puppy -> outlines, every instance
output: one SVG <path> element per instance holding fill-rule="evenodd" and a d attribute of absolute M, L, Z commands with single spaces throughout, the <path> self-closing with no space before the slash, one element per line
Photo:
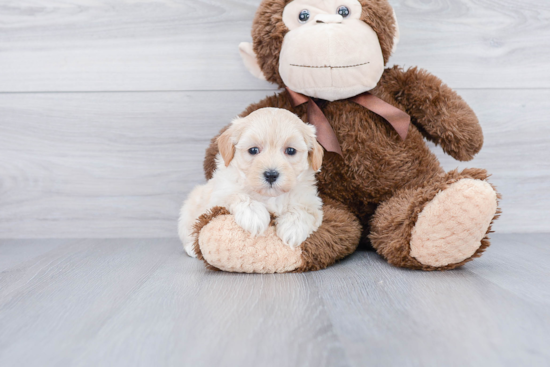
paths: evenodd
<path fill-rule="evenodd" d="M 316 130 L 312 125 L 306 124 L 295 115 L 285 109 L 265 108 L 256 111 L 244 118 L 237 118 L 217 140 L 219 151 L 216 161 L 217 167 L 211 180 L 193 190 L 181 209 L 178 226 L 179 236 L 188 255 L 195 257 L 192 234 L 194 225 L 199 217 L 211 208 L 218 206 L 227 208 L 234 217 L 237 224 L 254 236 L 261 235 L 270 226 L 270 212 L 276 216 L 276 234 L 288 246 L 295 247 L 301 244 L 320 226 L 323 217 L 322 202 L 318 196 L 315 174 L 321 167 L 323 156 L 323 149 L 316 140 Z"/>

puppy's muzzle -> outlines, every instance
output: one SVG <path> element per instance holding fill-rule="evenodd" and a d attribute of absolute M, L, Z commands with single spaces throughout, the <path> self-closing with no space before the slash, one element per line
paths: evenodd
<path fill-rule="evenodd" d="M 279 176 L 279 172 L 274 170 L 268 170 L 270 171 L 265 171 L 264 174 L 265 179 L 268 183 L 272 185 L 275 181 L 276 182 Z"/>

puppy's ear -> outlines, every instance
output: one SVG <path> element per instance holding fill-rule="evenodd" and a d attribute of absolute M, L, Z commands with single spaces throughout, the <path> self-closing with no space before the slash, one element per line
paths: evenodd
<path fill-rule="evenodd" d="M 318 142 L 316 138 L 316 129 L 313 125 L 305 124 L 306 130 L 306 140 L 309 147 L 309 153 L 308 157 L 310 165 L 315 172 L 319 171 L 322 165 L 324 153 L 322 146 Z"/>
<path fill-rule="evenodd" d="M 218 145 L 218 149 L 224 161 L 226 167 L 229 166 L 235 155 L 236 149 L 235 145 L 240 138 L 245 127 L 244 121 L 247 121 L 246 118 L 237 118 L 232 121 L 231 126 L 223 133 L 218 137 L 217 141 Z"/>
<path fill-rule="evenodd" d="M 318 143 L 316 139 L 314 139 L 313 146 L 312 150 L 309 153 L 309 158 L 310 164 L 312 168 L 315 172 L 319 171 L 322 165 L 324 153 L 322 146 Z"/>
<path fill-rule="evenodd" d="M 218 145 L 218 149 L 224 161 L 226 168 L 230 164 L 234 157 L 235 153 L 235 145 L 233 144 L 232 137 L 233 134 L 231 126 L 230 128 L 226 130 L 223 134 L 218 137 L 217 141 Z"/>

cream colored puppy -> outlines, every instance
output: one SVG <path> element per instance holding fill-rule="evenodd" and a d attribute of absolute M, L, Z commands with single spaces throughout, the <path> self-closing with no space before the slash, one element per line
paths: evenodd
<path fill-rule="evenodd" d="M 266 108 L 255 111 L 247 117 L 234 120 L 229 128 L 218 139 L 219 154 L 216 159 L 217 167 L 211 180 L 193 190 L 181 210 L 178 229 L 185 250 L 190 256 L 194 256 L 192 232 L 196 220 L 211 208 L 218 206 L 227 208 L 241 227 L 255 236 L 263 234 L 270 224 L 270 212 L 276 216 L 276 232 L 284 243 L 292 247 L 298 246 L 317 230 L 322 221 L 322 202 L 317 193 L 315 174 L 321 167 L 323 156 L 323 149 L 316 140 L 316 132 L 314 127 L 303 122 L 297 116 L 286 110 L 273 108 Z"/>

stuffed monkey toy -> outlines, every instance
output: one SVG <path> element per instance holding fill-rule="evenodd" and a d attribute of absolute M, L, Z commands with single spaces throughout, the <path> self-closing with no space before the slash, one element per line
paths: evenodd
<path fill-rule="evenodd" d="M 371 246 L 392 265 L 405 268 L 427 270 L 446 270 L 458 267 L 481 255 L 490 244 L 487 235 L 499 213 L 498 205 L 499 195 L 487 179 L 489 174 L 482 169 L 445 172 L 424 140 L 440 145 L 445 153 L 460 161 L 470 161 L 483 145 L 482 130 L 474 113 L 463 99 L 436 77 L 421 69 L 384 68 L 399 39 L 398 25 L 392 8 L 387 0 L 264 0 L 257 11 L 252 30 L 253 44 L 243 43 L 238 47 L 246 66 L 253 75 L 278 85 L 283 91 L 248 107 L 242 117 L 266 106 L 287 109 L 317 127 L 319 141 L 326 151 L 322 169 L 317 175 L 319 192 L 323 200 L 324 219 L 321 227 L 296 249 L 285 246 L 272 229 L 259 237 L 252 237 L 238 226 L 226 208 L 216 207 L 199 219 L 195 229 L 195 251 L 210 269 L 253 273 L 302 272 L 322 269 L 351 254 L 361 245 Z M 218 148 L 215 137 L 206 153 L 204 165 L 206 178 L 212 178 Z"/>

